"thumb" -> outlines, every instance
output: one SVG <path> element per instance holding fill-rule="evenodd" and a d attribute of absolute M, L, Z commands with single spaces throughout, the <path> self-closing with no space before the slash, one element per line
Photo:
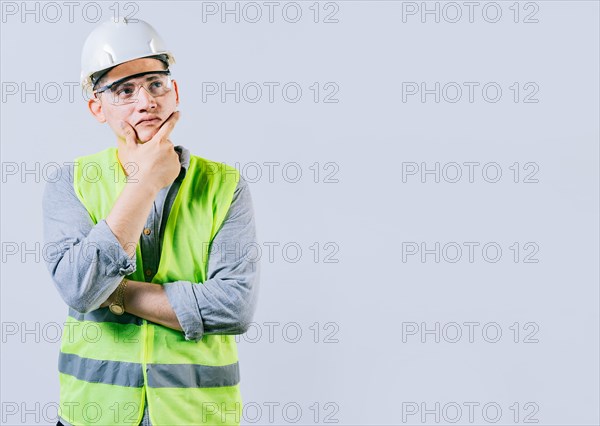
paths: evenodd
<path fill-rule="evenodd" d="M 137 135 L 134 128 L 128 123 L 122 120 L 121 122 L 120 120 L 120 125 L 122 132 L 122 138 L 124 139 L 127 146 L 133 145 L 135 147 L 137 143 Z"/>

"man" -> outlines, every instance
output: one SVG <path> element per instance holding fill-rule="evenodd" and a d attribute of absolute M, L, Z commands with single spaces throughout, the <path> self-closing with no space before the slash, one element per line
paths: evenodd
<path fill-rule="evenodd" d="M 85 42 L 82 55 L 82 84 L 90 90 L 89 110 L 100 123 L 108 123 L 117 138 L 117 144 L 98 153 L 77 158 L 73 165 L 62 167 L 59 178 L 48 181 L 43 198 L 45 247 L 56 247 L 56 254 L 45 259 L 55 285 L 69 309 L 59 355 L 60 408 L 58 425 L 138 425 L 239 424 L 241 411 L 238 358 L 234 335 L 245 332 L 254 314 L 259 280 L 259 264 L 243 250 L 256 244 L 255 226 L 251 196 L 246 182 L 234 167 L 197 157 L 180 145 L 174 146 L 168 137 L 179 119 L 179 93 L 176 81 L 171 79 L 169 67 L 175 59 L 154 29 L 142 20 L 132 23 L 123 20 L 117 23 L 109 21 L 94 29 Z"/>

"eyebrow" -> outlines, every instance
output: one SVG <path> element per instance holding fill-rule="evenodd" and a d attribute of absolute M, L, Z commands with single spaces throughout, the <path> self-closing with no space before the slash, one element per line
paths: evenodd
<path fill-rule="evenodd" d="M 156 70 L 158 71 L 145 72 L 137 74 L 132 75 L 119 80 L 114 81 L 114 82 L 107 85 L 107 87 L 113 89 L 127 83 L 131 80 L 139 77 L 143 75 L 148 75 L 148 77 L 146 77 L 145 81 L 150 81 L 159 78 L 159 76 L 164 74 L 169 75 L 170 74 L 169 70 Z M 148 74 L 157 73 L 153 75 L 149 75 Z"/>
<path fill-rule="evenodd" d="M 130 81 L 135 79 L 137 78 L 133 77 L 121 82 L 116 82 L 118 83 L 114 86 L 116 87 L 125 84 L 130 84 Z M 160 76 L 158 75 L 151 75 L 146 78 L 145 81 L 150 81 L 154 80 L 159 79 Z M 114 82 L 113 84 L 115 84 Z"/>

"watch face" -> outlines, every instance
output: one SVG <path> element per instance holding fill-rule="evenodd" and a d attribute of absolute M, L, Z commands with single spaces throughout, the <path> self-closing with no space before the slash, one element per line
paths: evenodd
<path fill-rule="evenodd" d="M 124 310 L 122 306 L 114 304 L 111 304 L 109 307 L 110 310 L 113 314 L 118 315 L 122 315 L 124 312 Z"/>

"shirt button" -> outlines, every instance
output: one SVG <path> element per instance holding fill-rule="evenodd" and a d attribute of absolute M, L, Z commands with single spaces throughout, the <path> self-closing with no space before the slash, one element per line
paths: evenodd
<path fill-rule="evenodd" d="M 149 276 L 152 274 L 152 270 L 151 269 L 147 269 L 145 272 L 146 275 Z"/>
<path fill-rule="evenodd" d="M 145 235 L 149 235 L 151 234 L 151 230 L 149 228 L 145 228 L 143 231 Z"/>

